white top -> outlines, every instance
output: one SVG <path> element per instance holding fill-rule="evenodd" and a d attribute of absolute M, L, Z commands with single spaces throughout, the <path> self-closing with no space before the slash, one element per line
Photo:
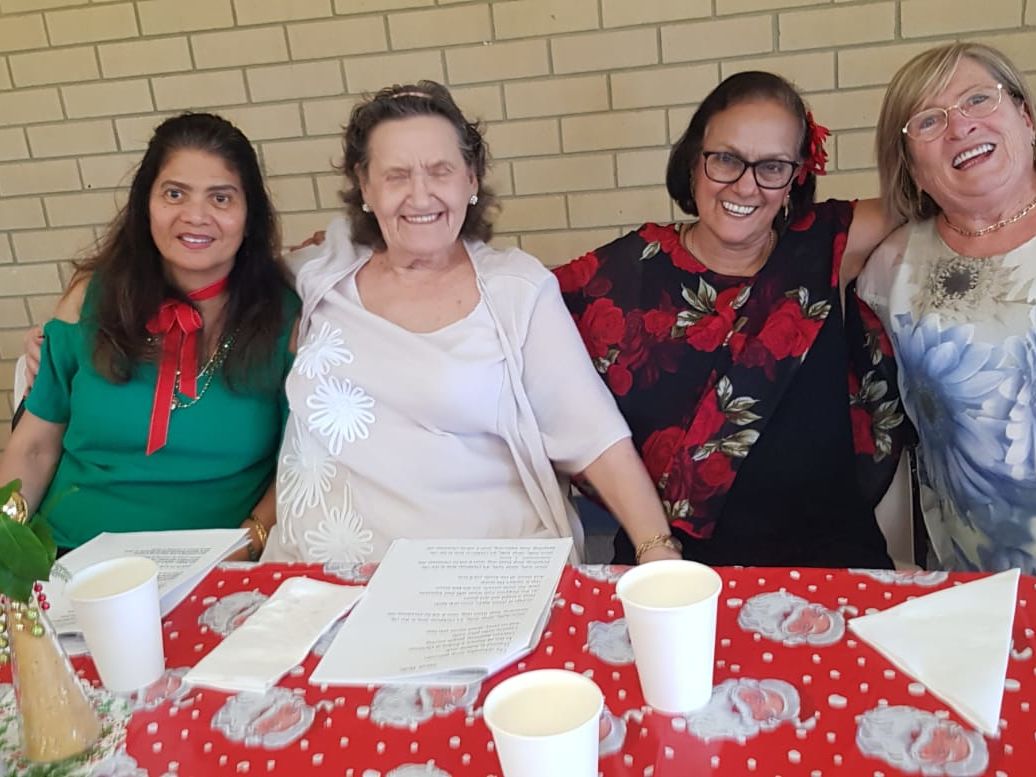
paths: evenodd
<path fill-rule="evenodd" d="M 324 244 L 291 257 L 303 303 L 298 354 L 286 386 L 290 415 L 278 464 L 278 528 L 273 533 L 263 560 L 348 561 L 379 560 L 395 537 L 512 538 L 572 536 L 582 545 L 578 519 L 567 498 L 567 475 L 581 471 L 630 431 L 591 362 L 551 274 L 534 258 L 517 249 L 498 251 L 481 242 L 464 243 L 476 274 L 481 300 L 467 317 L 431 333 L 414 333 L 365 310 L 356 288 L 356 273 L 371 257 L 372 249 L 350 243 L 347 222 L 337 218 L 329 227 Z"/>
<path fill-rule="evenodd" d="M 902 401 L 919 434 L 919 473 L 921 504 L 933 547 L 941 566 L 957 570 L 1001 570 L 1020 566 L 1025 573 L 1036 574 L 1036 238 L 998 257 L 974 258 L 959 255 L 945 244 L 933 219 L 899 228 L 874 252 L 858 282 L 859 294 L 881 318 L 895 350 Z"/>

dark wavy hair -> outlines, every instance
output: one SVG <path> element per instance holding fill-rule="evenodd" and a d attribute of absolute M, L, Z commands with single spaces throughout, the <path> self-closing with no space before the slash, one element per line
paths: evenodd
<path fill-rule="evenodd" d="M 363 199 L 360 183 L 369 166 L 369 142 L 372 131 L 382 122 L 418 116 L 438 116 L 444 118 L 454 127 L 463 159 L 474 174 L 478 184 L 478 203 L 467 208 L 466 216 L 459 233 L 461 238 L 476 238 L 488 243 L 493 233 L 492 219 L 498 209 L 498 202 L 494 192 L 484 182 L 490 160 L 489 151 L 483 136 L 480 121 L 471 122 L 465 117 L 445 86 L 431 80 L 420 80 L 416 84 L 396 85 L 386 87 L 367 97 L 353 108 L 343 138 L 344 158 L 341 168 L 350 186 L 341 195 L 352 229 L 353 241 L 384 251 L 386 245 L 375 215 L 362 211 Z"/>
<path fill-rule="evenodd" d="M 223 332 L 234 337 L 234 343 L 220 369 L 228 385 L 269 388 L 276 376 L 266 367 L 282 327 L 285 279 L 276 259 L 281 250 L 277 222 L 263 179 L 256 153 L 247 137 L 229 121 L 210 113 L 184 113 L 163 121 L 155 130 L 132 181 L 127 202 L 99 242 L 95 253 L 77 265 L 77 277 L 95 276 L 93 314 L 96 331 L 93 360 L 97 371 L 110 380 L 121 383 L 128 381 L 139 364 L 156 358 L 157 352 L 145 326 L 166 299 L 173 298 L 190 303 L 185 293 L 165 276 L 162 257 L 152 238 L 149 205 L 152 186 L 170 155 L 181 150 L 198 150 L 217 156 L 240 177 L 247 208 L 244 237 L 228 279 L 228 298 L 223 321 Z"/>
<path fill-rule="evenodd" d="M 748 71 L 735 74 L 722 81 L 703 101 L 693 115 L 687 128 L 670 152 L 666 175 L 667 190 L 672 198 L 685 213 L 696 216 L 698 212 L 693 193 L 692 175 L 702 151 L 703 136 L 709 121 L 717 114 L 737 104 L 758 100 L 772 100 L 785 107 L 802 125 L 802 138 L 798 154 L 800 162 L 810 154 L 810 139 L 807 132 L 807 109 L 801 97 L 793 85 L 778 75 L 762 71 Z M 779 233 L 813 204 L 816 187 L 816 176 L 811 171 L 802 184 L 798 183 L 797 176 L 792 179 L 787 219 L 780 210 L 774 220 L 774 227 Z"/>

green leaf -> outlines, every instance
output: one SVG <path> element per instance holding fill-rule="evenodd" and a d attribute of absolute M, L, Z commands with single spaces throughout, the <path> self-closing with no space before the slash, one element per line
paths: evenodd
<path fill-rule="evenodd" d="M 21 481 L 16 479 L 5 485 L 0 488 L 0 506 L 3 506 L 9 500 L 11 495 L 16 491 L 19 491 L 21 487 Z"/>
<path fill-rule="evenodd" d="M 57 549 L 49 525 L 45 519 L 41 514 L 37 513 L 30 521 L 28 525 L 30 529 L 40 542 L 47 554 L 48 560 L 48 569 L 53 567 L 54 562 L 56 561 Z M 42 580 L 49 579 L 49 576 L 44 578 L 37 578 Z"/>
<path fill-rule="evenodd" d="M 35 533 L 26 525 L 18 523 L 5 516 L 0 516 L 0 559 L 3 559 L 1 567 L 18 579 L 28 581 L 30 585 L 38 579 L 48 578 L 51 564 L 50 553 Z"/>
<path fill-rule="evenodd" d="M 16 577 L 9 570 L 0 565 L 0 593 L 14 601 L 27 602 L 31 598 L 32 592 L 33 581 Z"/>

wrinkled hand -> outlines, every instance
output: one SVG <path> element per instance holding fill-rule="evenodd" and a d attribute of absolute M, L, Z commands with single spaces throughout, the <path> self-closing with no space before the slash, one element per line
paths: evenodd
<path fill-rule="evenodd" d="M 313 233 L 310 237 L 306 238 L 301 244 L 294 246 L 290 246 L 288 250 L 293 251 L 312 245 L 322 245 L 325 239 L 325 231 L 321 230 Z"/>
<path fill-rule="evenodd" d="M 31 387 L 39 371 L 43 339 L 43 328 L 39 324 L 26 331 L 23 337 L 23 345 L 26 358 L 26 369 L 27 385 Z"/>

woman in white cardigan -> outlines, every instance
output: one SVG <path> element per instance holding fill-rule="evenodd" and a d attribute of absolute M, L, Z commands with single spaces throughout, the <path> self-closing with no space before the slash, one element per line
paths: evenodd
<path fill-rule="evenodd" d="M 443 85 L 424 81 L 384 89 L 354 109 L 345 134 L 346 217 L 331 223 L 324 244 L 300 251 L 291 259 L 303 305 L 295 366 L 286 384 L 291 412 L 278 465 L 278 522 L 263 558 L 270 560 L 378 560 L 396 537 L 509 538 L 575 536 L 577 552 L 582 543 L 577 516 L 567 498 L 567 478 L 580 473 L 595 487 L 638 547 L 638 561 L 680 557 L 655 492 L 631 443 L 629 430 L 588 358 L 552 275 L 534 258 L 517 249 L 498 251 L 488 246 L 494 197 L 483 184 L 487 154 L 479 128 L 466 120 Z"/>

